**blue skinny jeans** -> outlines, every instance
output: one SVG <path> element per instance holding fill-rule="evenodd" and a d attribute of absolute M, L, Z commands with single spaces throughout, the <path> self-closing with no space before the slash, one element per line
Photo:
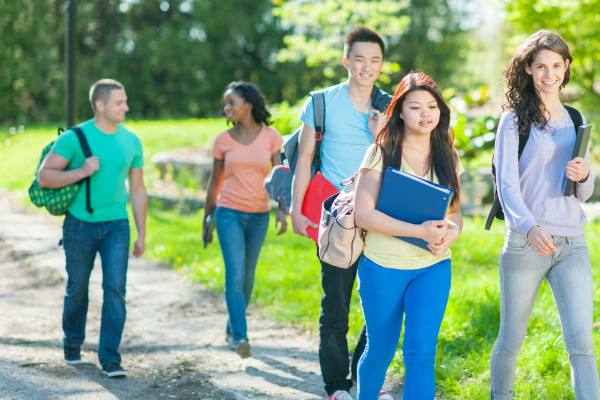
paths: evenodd
<path fill-rule="evenodd" d="M 425 268 L 414 270 L 402 270 L 382 267 L 363 255 L 359 263 L 358 273 L 359 285 L 358 289 L 366 322 L 367 332 L 367 345 L 358 365 L 358 387 L 357 396 L 359 400 L 376 400 L 384 382 L 386 373 L 397 349 L 403 320 L 405 318 L 405 326 L 402 352 L 404 357 L 405 375 L 403 400 L 433 400 L 435 395 L 435 383 L 434 366 L 438 335 L 448 299 L 451 282 L 451 260 L 447 259 Z"/>
<path fill-rule="evenodd" d="M 231 336 L 235 342 L 242 340 L 248 340 L 246 316 L 246 309 L 250 301 L 254 283 L 256 266 L 262 245 L 268 229 L 269 212 L 249 213 L 223 207 L 217 207 L 215 214 L 216 218 L 216 227 L 225 267 L 225 299 L 229 318 L 227 324 L 227 334 Z"/>

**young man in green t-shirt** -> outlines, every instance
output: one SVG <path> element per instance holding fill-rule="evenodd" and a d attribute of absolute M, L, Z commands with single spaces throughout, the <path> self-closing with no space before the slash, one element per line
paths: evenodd
<path fill-rule="evenodd" d="M 144 253 L 147 204 L 146 190 L 143 180 L 143 152 L 140 140 L 122 125 L 128 110 L 126 93 L 123 85 L 113 79 L 102 79 L 91 86 L 89 97 L 95 117 L 77 126 L 83 131 L 91 149 L 92 157 L 85 158 L 75 132 L 69 129 L 59 137 L 40 168 L 38 180 L 41 187 L 52 188 L 63 187 L 90 176 L 91 200 L 91 209 L 86 208 L 86 191 L 82 188 L 69 208 L 63 226 L 63 243 L 66 259 L 67 280 L 62 321 L 64 334 L 64 357 L 68 364 L 82 363 L 80 349 L 85 337 L 85 329 L 88 304 L 88 285 L 96 254 L 101 254 L 104 296 L 103 300 L 98 355 L 104 374 L 110 377 L 124 377 L 119 348 L 126 316 L 125 293 L 130 237 L 130 232 L 126 205 L 130 195 L 137 234 L 133 251 L 134 256 L 139 257 Z M 127 179 L 129 184 L 129 195 L 126 186 Z"/>

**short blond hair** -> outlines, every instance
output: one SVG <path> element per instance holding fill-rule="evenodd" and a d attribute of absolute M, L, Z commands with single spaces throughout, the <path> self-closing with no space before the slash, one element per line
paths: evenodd
<path fill-rule="evenodd" d="M 89 91 L 89 99 L 93 111 L 96 112 L 96 108 L 95 103 L 99 100 L 106 104 L 110 96 L 110 92 L 113 90 L 124 90 L 124 86 L 119 82 L 113 79 L 100 79 L 94 83 L 91 87 Z"/>

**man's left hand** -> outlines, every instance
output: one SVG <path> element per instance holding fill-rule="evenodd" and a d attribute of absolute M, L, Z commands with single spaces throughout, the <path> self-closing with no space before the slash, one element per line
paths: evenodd
<path fill-rule="evenodd" d="M 133 255 L 136 257 L 140 257 L 144 253 L 145 247 L 145 242 L 143 239 L 139 238 L 134 242 L 134 244 Z"/>

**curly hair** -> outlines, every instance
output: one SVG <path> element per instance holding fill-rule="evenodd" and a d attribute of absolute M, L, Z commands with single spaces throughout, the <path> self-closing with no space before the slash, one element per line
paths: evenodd
<path fill-rule="evenodd" d="M 251 111 L 253 119 L 259 124 L 270 125 L 271 123 L 270 119 L 271 115 L 266 106 L 265 98 L 257 86 L 249 82 L 243 81 L 234 81 L 227 85 L 225 92 L 232 91 L 241 97 L 253 107 Z"/>
<path fill-rule="evenodd" d="M 567 43 L 557 34 L 548 30 L 540 30 L 528 38 L 521 46 L 507 67 L 504 73 L 507 90 L 503 109 L 512 111 L 516 114 L 518 131 L 521 136 L 527 134 L 532 124 L 538 124 L 542 129 L 546 127 L 548 121 L 545 115 L 546 109 L 538 93 L 535 88 L 532 76 L 526 72 L 526 67 L 530 67 L 537 54 L 542 50 L 550 50 L 560 55 L 564 61 L 569 61 L 561 87 L 562 89 L 570 80 L 570 66 L 573 60 Z"/>
<path fill-rule="evenodd" d="M 404 102 L 409 93 L 420 90 L 426 91 L 434 97 L 440 110 L 440 118 L 438 123 L 431 133 L 430 138 L 430 150 L 427 162 L 428 169 L 434 171 L 440 183 L 454 189 L 455 193 L 452 200 L 452 204 L 458 201 L 460 193 L 459 181 L 457 173 L 458 155 L 454 145 L 454 135 L 450 125 L 450 109 L 444 100 L 437 84 L 432 78 L 421 72 L 411 72 L 403 77 L 396 89 L 386 112 L 388 120 L 378 133 L 375 141 L 381 149 L 383 156 L 383 171 L 389 166 L 400 169 L 401 164 L 403 143 L 405 136 L 404 120 L 400 116 Z"/>

